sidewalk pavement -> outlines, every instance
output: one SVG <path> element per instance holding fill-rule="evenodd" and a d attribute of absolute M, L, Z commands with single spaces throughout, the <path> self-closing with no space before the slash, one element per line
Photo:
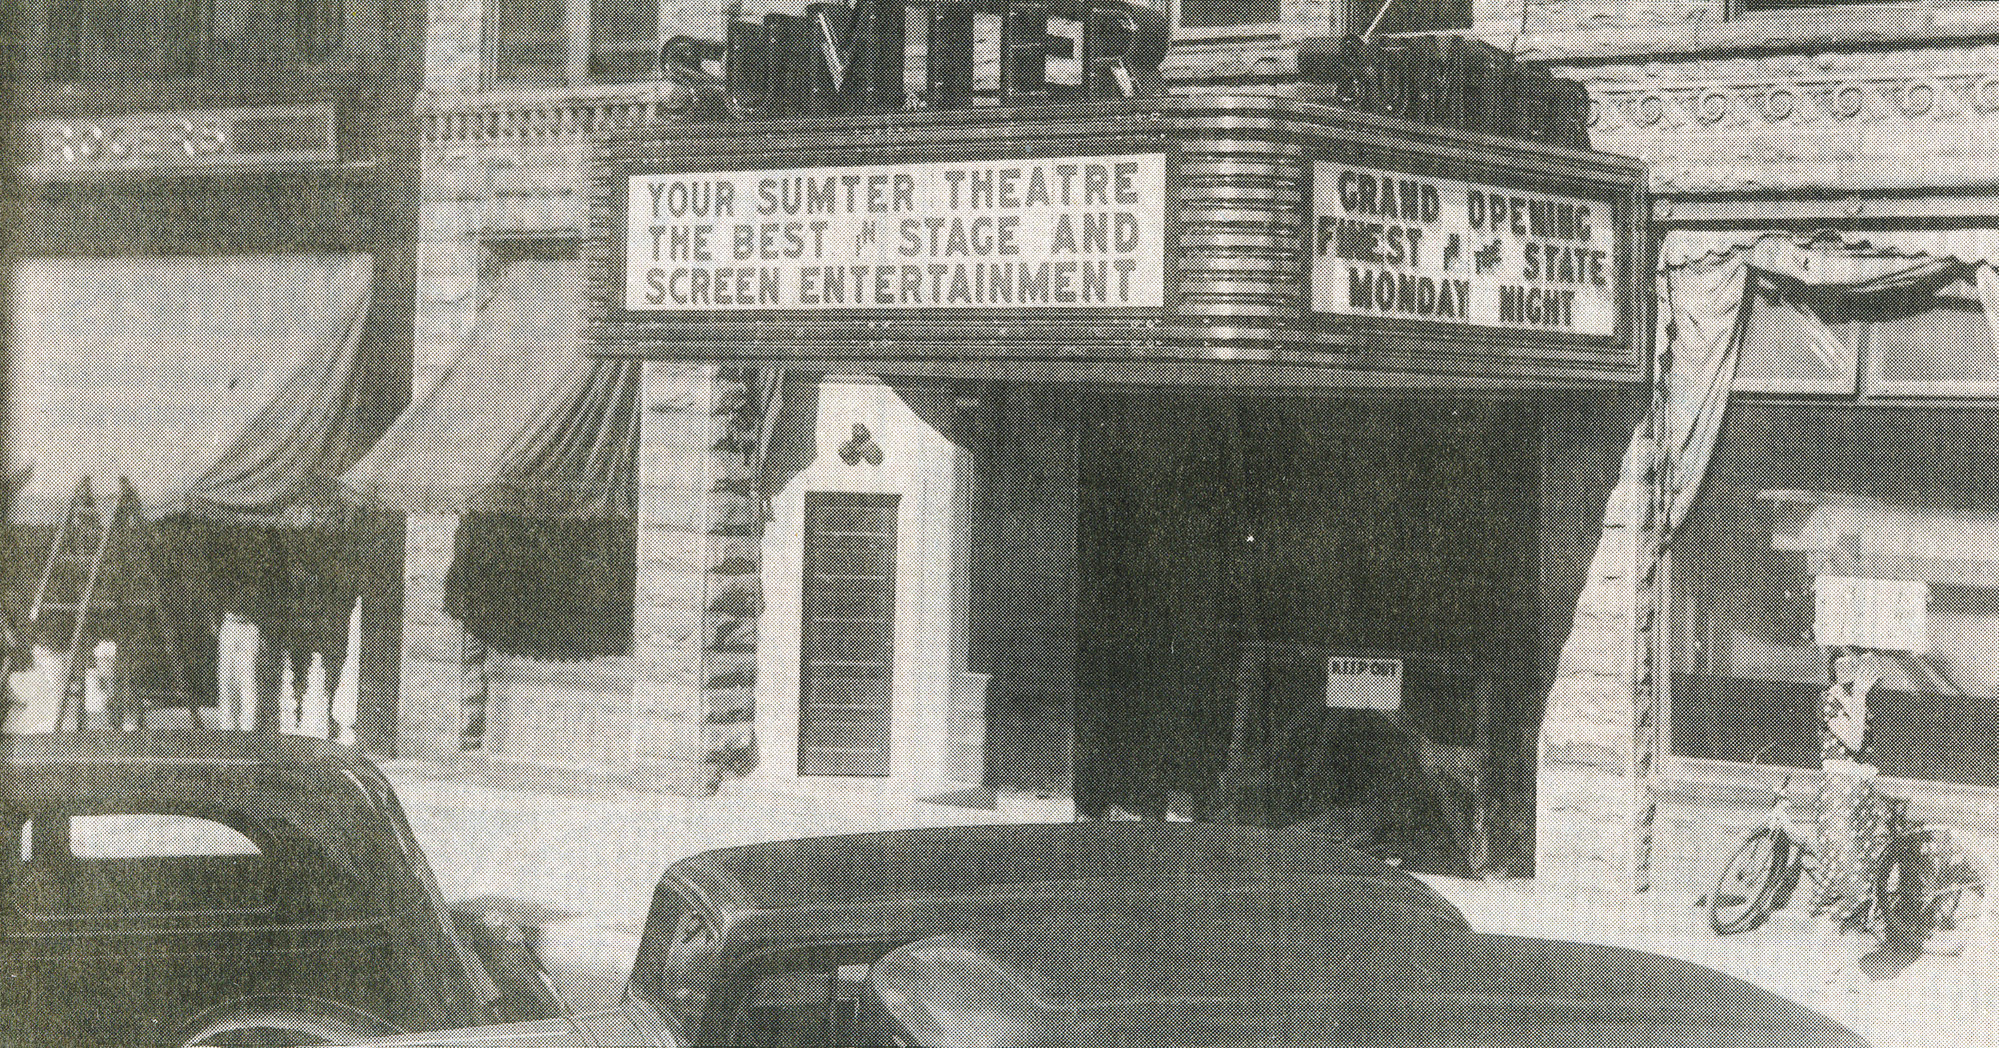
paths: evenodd
<path fill-rule="evenodd" d="M 1577 940 L 1648 951 L 1691 961 L 1745 980 L 1821 1012 L 1855 1029 L 1879 1048 L 1982 1048 L 1999 1044 L 1999 944 L 1991 927 L 1967 933 L 1956 955 L 1931 954 L 1898 961 L 1879 953 L 1872 937 L 1860 933 L 1834 934 L 1829 921 L 1813 918 L 1798 905 L 1774 915 L 1762 928 L 1732 936 L 1716 936 L 1708 925 L 1704 901 L 1693 892 L 1664 890 L 1643 894 L 1559 891 L 1527 881 L 1484 882 L 1426 875 L 1422 878 L 1458 905 L 1479 931 Z"/>
<path fill-rule="evenodd" d="M 711 848 L 767 840 L 925 825 L 1068 821 L 1070 803 L 975 791 L 931 799 L 873 784 L 734 781 L 714 798 L 690 798 L 550 778 L 525 786 L 527 770 L 492 771 L 411 761 L 384 764 L 448 899 L 507 899 L 545 916 L 542 955 L 575 1008 L 612 1003 L 622 988 L 660 872 L 674 860 Z M 1528 881 L 1485 882 L 1427 875 L 1424 879 L 1462 908 L 1480 931 L 1591 941 L 1680 957 L 1742 978 L 1847 1023 L 1881 1048 L 1982 1048 L 1999 1045 L 1999 943 L 1992 928 L 1970 938 L 1957 956 L 1924 956 L 1902 966 L 1871 955 L 1873 941 L 1862 935 L 1832 936 L 1824 923 L 1789 910 L 1756 931 L 1728 937 L 1714 936 L 1694 895 L 1664 891 L 1639 895 L 1560 891 Z"/>

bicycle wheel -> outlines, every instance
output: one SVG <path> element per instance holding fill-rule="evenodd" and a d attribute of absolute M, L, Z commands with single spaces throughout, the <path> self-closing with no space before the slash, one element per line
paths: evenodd
<path fill-rule="evenodd" d="M 1987 912 L 1987 882 L 1983 863 L 1976 857 L 1967 853 L 1947 837 L 1940 839 L 1933 836 L 1930 844 L 1933 872 L 1926 905 L 1927 938 L 1923 946 L 1927 952 L 1960 953 L 1965 945 L 1965 936 Z"/>
<path fill-rule="evenodd" d="M 1717 934 L 1726 935 L 1749 930 L 1762 924 L 1772 911 L 1777 894 L 1788 873 L 1792 858 L 1789 838 L 1765 826 L 1748 835 L 1734 850 L 1708 897 L 1708 913 L 1711 926 Z"/>
<path fill-rule="evenodd" d="M 1876 874 L 1874 903 L 1878 935 L 1883 944 L 1895 949 L 1911 950 L 1920 948 L 1935 915 L 1929 894 L 1935 871 L 1926 833 L 1906 834 L 1890 842 Z"/>

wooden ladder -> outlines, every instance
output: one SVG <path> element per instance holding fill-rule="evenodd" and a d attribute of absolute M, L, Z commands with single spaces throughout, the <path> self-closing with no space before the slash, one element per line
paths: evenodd
<path fill-rule="evenodd" d="M 121 476 L 118 497 L 106 519 L 87 477 L 79 481 L 53 539 L 30 605 L 25 641 L 39 640 L 63 655 L 63 677 L 57 708 L 34 710 L 22 701 L 9 704 L 9 719 L 25 716 L 30 723 L 6 726 L 9 731 L 76 730 L 93 727 L 144 727 L 151 696 L 134 692 L 135 669 L 144 665 L 164 665 L 177 674 L 179 646 L 156 564 L 154 540 L 133 486 Z M 117 645 L 117 664 L 108 682 L 104 723 L 93 723 L 87 704 L 87 667 L 97 646 L 106 639 Z M 12 653 L 0 670 L 12 670 Z"/>

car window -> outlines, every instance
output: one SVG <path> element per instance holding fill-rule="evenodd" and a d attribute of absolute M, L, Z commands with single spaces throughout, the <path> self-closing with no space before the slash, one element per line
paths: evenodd
<path fill-rule="evenodd" d="M 681 914 L 675 925 L 667 948 L 666 961 L 667 970 L 672 973 L 687 973 L 705 963 L 715 944 L 715 930 L 701 913 L 689 911 Z"/>
<path fill-rule="evenodd" d="M 845 964 L 834 967 L 768 971 L 754 977 L 732 1024 L 731 1044 L 756 1048 L 778 1048 L 853 1044 L 858 1031 L 857 1018 L 870 966 L 866 964 Z"/>
<path fill-rule="evenodd" d="M 631 988 L 646 1000 L 674 1032 L 674 1036 L 691 1040 L 706 1011 L 712 963 L 720 938 L 719 926 L 670 882 L 663 880 L 656 890 L 631 975 Z"/>
<path fill-rule="evenodd" d="M 189 856 L 261 855 L 256 843 L 239 831 L 210 819 L 174 814 L 108 814 L 72 816 L 69 821 L 69 852 L 78 859 L 134 859 L 150 857 Z"/>
<path fill-rule="evenodd" d="M 6 906 L 19 915 L 44 920 L 84 920 L 101 917 L 170 916 L 251 912 L 272 909 L 275 899 L 270 868 L 259 845 L 242 831 L 214 819 L 177 813 L 90 813 L 86 814 L 34 813 L 23 820 L 7 850 Z"/>
<path fill-rule="evenodd" d="M 708 971 L 717 943 L 717 935 L 713 926 L 701 913 L 689 910 L 680 915 L 667 935 L 656 985 L 660 1004 L 681 1018 L 699 1015 L 705 998 Z"/>

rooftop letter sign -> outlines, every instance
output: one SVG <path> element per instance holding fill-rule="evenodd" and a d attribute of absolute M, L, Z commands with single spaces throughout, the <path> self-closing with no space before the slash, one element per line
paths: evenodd
<path fill-rule="evenodd" d="M 1166 155 L 1157 153 L 879 165 L 631 175 L 627 185 L 623 308 L 634 313 L 763 310 L 864 310 L 1160 307 L 1164 297 Z"/>

